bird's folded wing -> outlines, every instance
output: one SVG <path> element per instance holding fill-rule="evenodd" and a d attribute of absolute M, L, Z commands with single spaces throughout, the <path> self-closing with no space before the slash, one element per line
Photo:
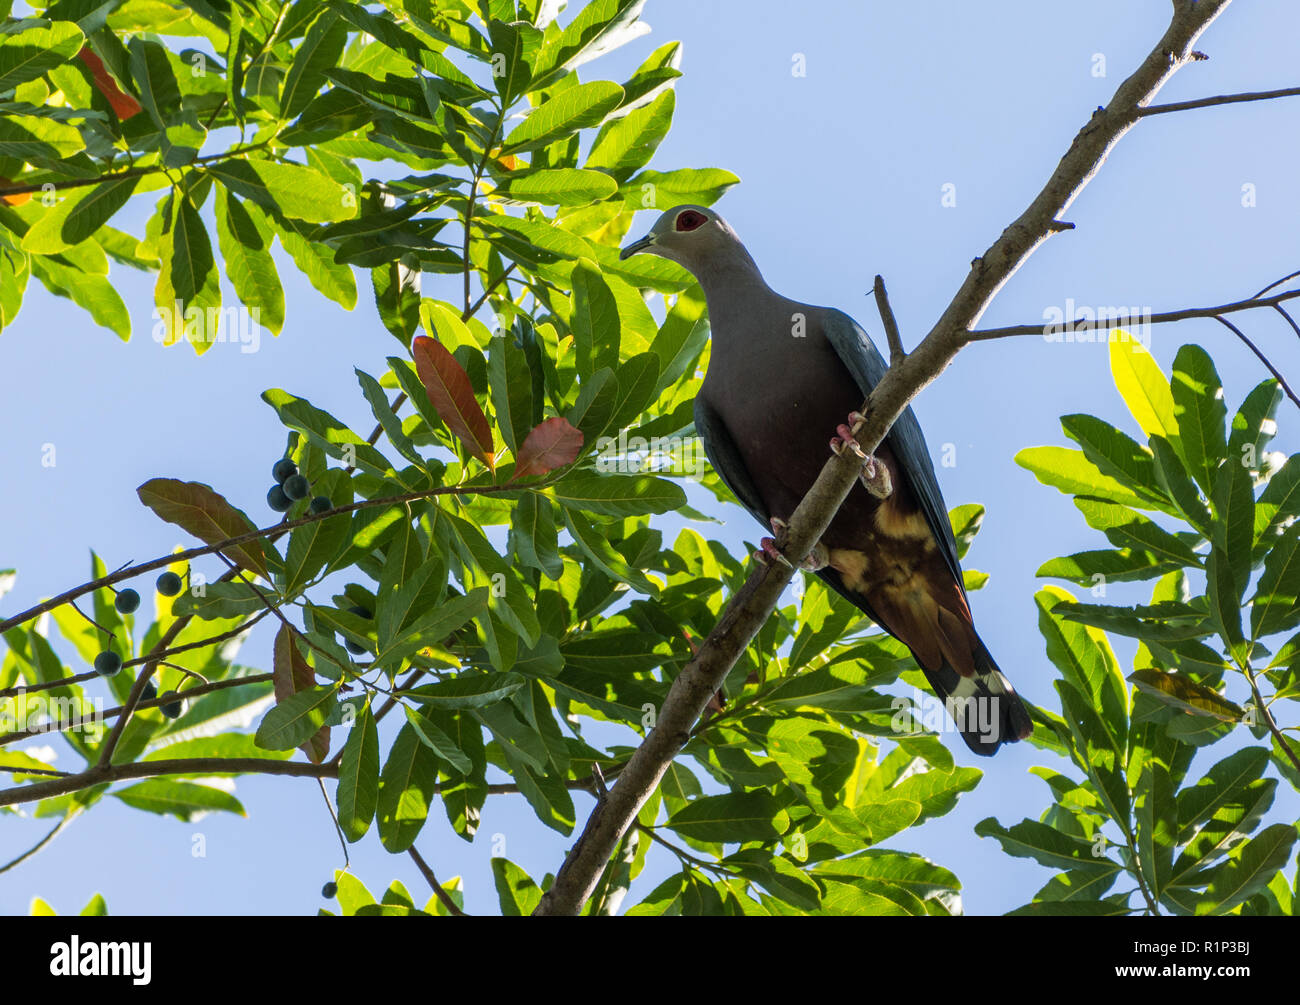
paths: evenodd
<path fill-rule="evenodd" d="M 764 526 L 769 526 L 769 516 L 746 466 L 726 425 L 717 413 L 706 401 L 702 393 L 695 397 L 694 408 L 696 431 L 703 442 L 706 454 L 718 475 L 746 509 Z"/>
<path fill-rule="evenodd" d="M 927 445 L 913 410 L 908 406 L 893 424 L 886 441 L 906 474 L 929 527 L 941 545 L 944 557 L 958 584 L 963 582 L 955 539 Z M 824 333 L 856 381 L 864 400 L 888 370 L 885 362 L 863 329 L 848 315 L 835 309 L 827 313 Z"/>

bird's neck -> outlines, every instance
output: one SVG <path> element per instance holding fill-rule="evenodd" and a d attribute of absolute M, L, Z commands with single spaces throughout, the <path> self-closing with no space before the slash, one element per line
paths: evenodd
<path fill-rule="evenodd" d="M 790 337 L 787 320 L 789 300 L 770 289 L 748 252 L 730 259 L 711 263 L 709 267 L 697 274 L 707 301 L 715 353 L 750 352 L 755 344 L 769 337 L 773 339 Z M 771 331 L 759 330 L 771 326 Z"/>

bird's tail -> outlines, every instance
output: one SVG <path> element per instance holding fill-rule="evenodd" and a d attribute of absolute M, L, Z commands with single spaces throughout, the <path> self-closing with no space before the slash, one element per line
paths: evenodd
<path fill-rule="evenodd" d="M 931 687 L 944 704 L 967 746 L 977 755 L 992 756 L 1001 744 L 1026 739 L 1032 732 L 1033 726 L 1028 712 L 1008 679 L 1001 671 L 977 635 L 973 652 L 975 671 L 970 677 L 960 675 L 945 657 L 937 670 L 922 669 Z"/>

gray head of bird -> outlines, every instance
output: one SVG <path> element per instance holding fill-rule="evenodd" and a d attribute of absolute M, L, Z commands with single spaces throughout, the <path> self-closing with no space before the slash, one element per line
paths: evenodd
<path fill-rule="evenodd" d="M 699 205 L 680 205 L 663 213 L 646 236 L 624 247 L 619 256 L 621 260 L 639 253 L 658 255 L 684 266 L 698 278 L 729 265 L 738 265 L 757 272 L 757 268 L 732 227 L 717 213 Z"/>

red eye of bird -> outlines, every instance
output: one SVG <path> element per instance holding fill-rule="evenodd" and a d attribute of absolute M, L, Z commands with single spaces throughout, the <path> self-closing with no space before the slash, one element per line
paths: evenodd
<path fill-rule="evenodd" d="M 707 218 L 701 213 L 692 210 L 688 210 L 678 215 L 675 221 L 675 230 L 679 232 L 687 232 L 695 230 L 706 222 Z"/>

